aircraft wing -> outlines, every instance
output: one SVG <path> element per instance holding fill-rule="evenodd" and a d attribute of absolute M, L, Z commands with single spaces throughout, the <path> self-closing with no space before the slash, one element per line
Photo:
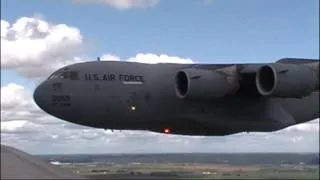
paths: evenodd
<path fill-rule="evenodd" d="M 199 99 L 206 97 L 206 99 L 217 99 L 232 95 L 248 97 L 260 97 L 262 96 L 286 98 L 300 98 L 308 95 L 314 91 L 319 90 L 319 60 L 315 59 L 307 59 L 285 58 L 273 63 L 259 64 L 240 64 L 218 65 L 209 64 L 193 65 L 189 68 L 185 68 L 179 71 L 176 76 L 176 90 L 178 97 L 182 98 Z"/>
<path fill-rule="evenodd" d="M 278 59 L 277 63 L 295 64 L 302 64 L 315 63 L 319 63 L 319 59 L 313 59 L 297 58 L 283 58 L 279 60 Z"/>

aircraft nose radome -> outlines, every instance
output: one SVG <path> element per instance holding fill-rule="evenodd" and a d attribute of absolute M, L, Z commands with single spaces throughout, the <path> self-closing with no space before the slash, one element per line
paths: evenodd
<path fill-rule="evenodd" d="M 39 95 L 40 97 L 40 91 L 39 93 L 41 84 L 37 87 L 36 88 L 33 94 L 33 98 L 35 102 L 39 107 L 41 103 L 40 100 Z"/>
<path fill-rule="evenodd" d="M 35 90 L 33 94 L 33 98 L 35 102 L 41 109 L 45 109 L 46 104 L 47 104 L 49 103 L 45 101 L 47 101 L 47 98 L 45 98 L 44 85 L 44 83 L 41 83 Z"/>

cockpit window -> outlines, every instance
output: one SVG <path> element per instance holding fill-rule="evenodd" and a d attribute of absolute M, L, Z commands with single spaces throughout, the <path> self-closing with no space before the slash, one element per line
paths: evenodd
<path fill-rule="evenodd" d="M 69 77 L 69 72 L 60 72 L 62 73 L 58 73 L 57 77 L 61 79 L 68 79 Z"/>
<path fill-rule="evenodd" d="M 78 72 L 74 71 L 71 71 L 69 75 L 70 75 L 70 79 L 73 80 L 79 80 Z"/>
<path fill-rule="evenodd" d="M 64 79 L 68 79 L 69 77 L 69 72 L 62 72 L 59 76 L 59 78 Z"/>
<path fill-rule="evenodd" d="M 58 77 L 57 74 L 58 73 L 52 73 L 54 74 L 50 75 L 48 79 L 54 79 Z"/>
<path fill-rule="evenodd" d="M 61 72 L 62 71 L 54 73 L 47 79 L 57 79 L 55 78 L 63 79 L 78 80 L 79 80 L 78 72 L 76 71 L 67 71 Z"/>

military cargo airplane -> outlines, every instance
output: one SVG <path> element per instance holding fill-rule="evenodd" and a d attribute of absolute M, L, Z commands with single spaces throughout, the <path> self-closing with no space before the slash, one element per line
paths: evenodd
<path fill-rule="evenodd" d="M 36 88 L 34 94 L 34 99 L 37 105 L 44 111 L 63 120 L 82 125 L 98 128 L 122 130 L 144 130 L 163 133 L 186 135 L 220 136 L 243 132 L 269 132 L 279 130 L 297 124 L 313 120 L 319 117 L 319 59 L 310 59 L 284 58 L 272 63 L 256 64 L 175 64 L 169 63 L 149 64 L 119 61 L 94 61 L 72 64 L 57 70 Z"/>

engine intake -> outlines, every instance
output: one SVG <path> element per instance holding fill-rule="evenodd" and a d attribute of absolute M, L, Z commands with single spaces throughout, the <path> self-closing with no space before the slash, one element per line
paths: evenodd
<path fill-rule="evenodd" d="M 261 95 L 269 95 L 273 92 L 276 87 L 277 76 L 277 72 L 270 66 L 264 66 L 258 71 L 256 81 L 258 90 Z"/>
<path fill-rule="evenodd" d="M 190 87 L 190 85 L 187 74 L 183 71 L 179 71 L 177 74 L 176 80 L 176 84 L 177 88 L 176 87 L 177 93 L 177 95 L 180 97 L 185 97 L 187 94 Z"/>
<path fill-rule="evenodd" d="M 220 98 L 225 96 L 235 91 L 233 90 L 238 87 L 237 84 L 230 80 L 227 75 L 217 71 L 211 70 L 205 70 L 193 68 L 184 69 L 177 72 L 175 80 L 176 91 L 176 95 L 180 98 L 203 99 Z"/>
<path fill-rule="evenodd" d="M 278 63 L 273 64 L 269 64 L 261 67 L 258 71 L 256 75 L 256 86 L 259 93 L 264 96 L 287 97 L 302 97 L 308 95 L 319 88 L 319 69 L 311 68 L 307 65 L 284 64 Z"/>

